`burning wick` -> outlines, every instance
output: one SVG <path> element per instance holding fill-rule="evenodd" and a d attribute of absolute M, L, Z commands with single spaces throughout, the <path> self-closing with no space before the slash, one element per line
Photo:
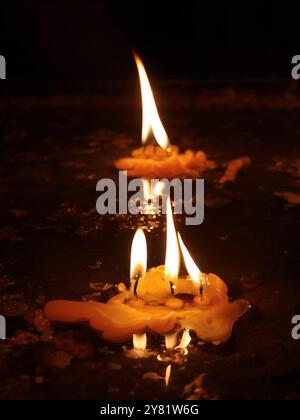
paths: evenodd
<path fill-rule="evenodd" d="M 138 302 L 138 297 L 137 292 L 139 281 L 145 274 L 147 269 L 147 248 L 146 239 L 144 233 L 142 229 L 138 229 L 135 235 L 132 243 L 131 256 L 131 265 L 130 269 L 131 279 L 135 281 L 134 288 L 134 296 Z"/>

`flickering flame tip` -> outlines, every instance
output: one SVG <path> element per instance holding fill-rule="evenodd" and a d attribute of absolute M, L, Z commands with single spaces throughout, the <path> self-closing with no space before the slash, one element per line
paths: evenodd
<path fill-rule="evenodd" d="M 189 274 L 193 281 L 199 285 L 200 285 L 201 281 L 201 272 L 194 261 L 189 252 L 181 237 L 180 233 L 178 233 L 178 237 L 181 250 L 185 264 L 187 270 Z"/>
<path fill-rule="evenodd" d="M 131 280 L 138 276 L 141 277 L 146 273 L 147 267 L 147 246 L 145 234 L 140 227 L 136 232 L 132 242 L 131 255 L 130 274 Z"/>
<path fill-rule="evenodd" d="M 151 133 L 152 132 L 157 142 L 163 149 L 167 150 L 170 146 L 168 137 L 160 119 L 155 102 L 150 83 L 144 66 L 139 56 L 134 52 L 133 53 L 134 57 L 138 71 L 141 89 L 142 101 L 143 116 L 142 131 L 142 143 L 145 145 L 147 142 Z"/>

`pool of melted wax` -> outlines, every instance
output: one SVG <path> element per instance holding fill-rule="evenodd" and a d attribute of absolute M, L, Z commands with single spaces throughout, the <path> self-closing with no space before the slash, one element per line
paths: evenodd
<path fill-rule="evenodd" d="M 128 287 L 131 242 L 135 220 L 122 227 L 123 220 L 107 216 L 98 219 L 93 211 L 97 197 L 95 189 L 97 179 L 117 176 L 113 169 L 113 161 L 138 146 L 140 122 L 129 107 L 120 109 L 117 128 L 111 112 L 94 107 L 83 101 L 79 109 L 76 98 L 72 98 L 65 107 L 54 98 L 39 99 L 37 104 L 25 98 L 10 103 L 10 113 L 1 113 L 3 139 L 1 159 L 0 203 L 2 211 L 0 235 L 0 313 L 7 316 L 8 336 L 14 340 L 0 343 L 0 398 L 133 399 L 184 399 L 197 395 L 204 399 L 285 399 L 300 398 L 299 369 L 300 371 L 299 343 L 291 339 L 291 318 L 300 311 L 299 255 L 298 236 L 300 219 L 298 207 L 287 208 L 283 199 L 273 194 L 278 191 L 298 192 L 291 171 L 279 172 L 269 170 L 277 160 L 294 160 L 298 149 L 296 133 L 300 130 L 299 108 L 286 106 L 283 99 L 265 108 L 266 101 L 239 102 L 207 109 L 196 104 L 183 109 L 172 104 L 172 109 L 166 108 L 166 121 L 173 142 L 184 148 L 203 149 L 212 160 L 223 164 L 240 156 L 251 156 L 252 166 L 239 174 L 236 181 L 218 189 L 215 184 L 222 174 L 210 174 L 206 182 L 206 195 L 209 199 L 203 225 L 190 227 L 175 216 L 175 222 L 196 262 L 203 271 L 216 273 L 228 284 L 231 298 L 246 298 L 252 303 L 252 309 L 235 325 L 231 341 L 218 347 L 199 344 L 194 338 L 185 362 L 177 363 L 165 358 L 163 337 L 149 335 L 148 348 L 156 354 L 146 359 L 129 359 L 121 346 L 108 344 L 86 326 L 48 325 L 42 320 L 33 322 L 29 311 L 40 308 L 51 299 L 78 299 L 94 293 L 101 293 L 96 297 L 105 301 L 113 290 L 92 289 L 90 284 L 116 285 L 123 281 Z M 149 267 L 164 263 L 165 235 L 163 217 L 159 227 L 147 232 Z M 75 219 L 59 215 L 63 202 L 77 209 Z M 147 374 L 153 372 L 162 378 L 170 362 L 172 366 L 169 386 Z M 97 270 L 91 268 L 101 262 Z M 156 360 L 159 353 L 163 361 Z"/>

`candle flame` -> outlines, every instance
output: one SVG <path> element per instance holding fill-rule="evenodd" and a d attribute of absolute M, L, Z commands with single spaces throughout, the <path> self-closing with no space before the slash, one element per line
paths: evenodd
<path fill-rule="evenodd" d="M 178 241 L 173 218 L 171 203 L 170 198 L 168 198 L 167 203 L 167 243 L 166 248 L 165 271 L 165 276 L 171 283 L 178 278 L 180 260 L 179 251 Z"/>
<path fill-rule="evenodd" d="M 187 348 L 191 341 L 191 337 L 189 331 L 189 329 L 185 329 L 182 336 L 180 344 L 176 347 L 176 349 L 180 349 L 187 350 Z"/>
<path fill-rule="evenodd" d="M 132 244 L 131 253 L 131 258 L 130 271 L 131 279 L 133 279 L 137 276 L 142 277 L 146 273 L 147 267 L 147 247 L 146 238 L 144 233 L 142 229 L 138 229 L 135 234 Z"/>
<path fill-rule="evenodd" d="M 178 237 L 180 246 L 185 264 L 187 270 L 189 274 L 193 281 L 199 285 L 200 285 L 201 279 L 201 272 L 200 270 L 195 263 L 183 241 L 180 234 L 178 232 Z"/>
<path fill-rule="evenodd" d="M 141 89 L 142 101 L 143 113 L 142 136 L 142 142 L 144 145 L 147 141 L 152 130 L 152 132 L 157 142 L 163 149 L 167 149 L 169 146 L 169 139 L 160 119 L 155 102 L 148 77 L 146 71 L 142 62 L 139 56 L 134 53 L 134 58 L 137 66 L 139 77 Z"/>
<path fill-rule="evenodd" d="M 171 363 L 170 365 L 167 366 L 165 376 L 165 383 L 166 387 L 168 387 L 170 379 L 172 367 Z"/>
<path fill-rule="evenodd" d="M 139 350 L 146 350 L 147 346 L 147 334 L 145 333 L 141 333 L 143 334 L 133 334 L 133 345 L 134 349 Z"/>

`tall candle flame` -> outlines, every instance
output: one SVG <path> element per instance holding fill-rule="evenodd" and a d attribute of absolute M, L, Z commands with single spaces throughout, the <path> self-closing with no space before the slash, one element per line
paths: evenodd
<path fill-rule="evenodd" d="M 146 238 L 144 233 L 142 229 L 138 229 L 135 234 L 132 244 L 131 253 L 131 258 L 130 271 L 131 279 L 133 279 L 137 276 L 142 277 L 146 273 L 147 267 L 147 247 Z"/>
<path fill-rule="evenodd" d="M 168 198 L 167 203 L 167 243 L 166 248 L 165 271 L 165 276 L 171 283 L 178 278 L 180 259 L 178 242 L 174 223 L 171 204 L 170 198 Z"/>
<path fill-rule="evenodd" d="M 139 56 L 134 53 L 134 58 L 137 66 L 139 77 L 141 89 L 142 101 L 143 115 L 142 134 L 142 142 L 144 145 L 147 141 L 152 130 L 153 135 L 160 146 L 166 150 L 169 146 L 169 139 L 160 119 L 157 109 L 149 80 L 146 71 L 142 62 Z"/>
<path fill-rule="evenodd" d="M 178 232 L 178 237 L 180 246 L 185 264 L 187 270 L 189 274 L 193 281 L 199 285 L 200 285 L 201 281 L 201 272 L 200 270 L 195 263 L 183 241 L 180 234 Z"/>

